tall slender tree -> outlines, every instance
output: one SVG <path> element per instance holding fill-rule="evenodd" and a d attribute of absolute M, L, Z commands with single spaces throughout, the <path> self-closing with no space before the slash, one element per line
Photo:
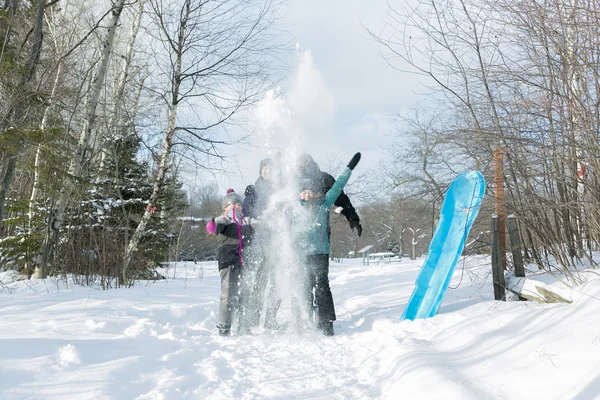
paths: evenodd
<path fill-rule="evenodd" d="M 96 109 L 102 88 L 104 84 L 108 68 L 108 63 L 112 55 L 112 50 L 120 17 L 125 5 L 125 0 L 117 0 L 112 4 L 111 15 L 107 28 L 106 35 L 103 41 L 101 57 L 97 67 L 86 103 L 86 115 L 75 152 L 71 160 L 68 172 L 70 179 L 65 180 L 63 188 L 60 193 L 55 207 L 50 216 L 45 236 L 36 265 L 38 275 L 44 277 L 47 264 L 52 250 L 58 241 L 61 225 L 63 221 L 65 209 L 75 185 L 73 178 L 79 177 L 83 163 L 89 155 L 89 141 L 96 118 Z"/>

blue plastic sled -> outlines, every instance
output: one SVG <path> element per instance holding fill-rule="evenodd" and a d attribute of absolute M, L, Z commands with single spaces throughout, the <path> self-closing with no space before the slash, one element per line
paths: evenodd
<path fill-rule="evenodd" d="M 461 174 L 453 181 L 446 194 L 440 214 L 440 218 L 428 250 L 428 254 L 420 273 L 416 281 L 415 288 L 400 320 L 434 317 L 448 287 L 458 259 L 462 252 L 471 227 L 478 213 L 484 193 L 485 183 L 483 175 L 478 171 L 468 171 Z"/>

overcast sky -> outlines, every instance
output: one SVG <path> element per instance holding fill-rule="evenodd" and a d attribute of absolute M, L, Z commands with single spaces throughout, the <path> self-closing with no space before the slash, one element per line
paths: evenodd
<path fill-rule="evenodd" d="M 360 150 L 364 155 L 358 170 L 365 172 L 385 156 L 385 150 L 392 141 L 393 124 L 390 117 L 397 112 L 408 112 L 416 103 L 417 77 L 392 69 L 379 54 L 379 46 L 371 40 L 362 25 L 377 31 L 386 19 L 386 2 L 382 0 L 293 0 L 288 3 L 289 9 L 282 23 L 300 49 L 290 60 L 295 66 L 284 79 L 281 91 L 262 105 L 262 109 L 254 110 L 254 123 L 279 117 L 282 112 L 286 121 L 270 124 L 265 133 L 261 127 L 250 127 L 259 132 L 252 139 L 254 148 L 236 146 L 228 148 L 229 166 L 235 173 L 217 174 L 216 179 L 221 189 L 231 187 L 242 194 L 246 185 L 253 183 L 258 176 L 258 164 L 260 159 L 268 157 L 267 151 L 276 147 L 284 147 L 291 134 L 301 138 L 301 145 L 325 171 L 330 159 L 336 155 L 345 160 Z M 280 138 L 282 142 L 271 147 L 265 146 L 266 136 Z M 207 178 L 199 175 L 196 184 Z"/>

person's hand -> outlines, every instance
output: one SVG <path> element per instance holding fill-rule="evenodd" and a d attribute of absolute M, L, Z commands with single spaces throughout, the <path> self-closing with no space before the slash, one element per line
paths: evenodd
<path fill-rule="evenodd" d="M 357 220 L 351 220 L 353 221 L 349 221 L 349 223 L 351 230 L 352 230 L 356 229 L 359 237 L 361 236 L 362 232 L 362 227 L 359 221 Z"/>
<path fill-rule="evenodd" d="M 206 228 L 207 232 L 212 235 L 214 235 L 216 231 L 216 226 L 215 219 L 213 218 L 207 223 Z"/>
<path fill-rule="evenodd" d="M 254 196 L 256 195 L 256 191 L 254 185 L 250 185 L 246 187 L 244 195 L 247 196 Z"/>
<path fill-rule="evenodd" d="M 361 158 L 361 153 L 359 152 L 355 154 L 347 166 L 350 170 L 353 170 L 359 162 Z"/>
<path fill-rule="evenodd" d="M 305 190 L 300 193 L 300 198 L 305 201 L 308 201 L 314 198 L 315 198 L 315 193 L 311 190 Z"/>

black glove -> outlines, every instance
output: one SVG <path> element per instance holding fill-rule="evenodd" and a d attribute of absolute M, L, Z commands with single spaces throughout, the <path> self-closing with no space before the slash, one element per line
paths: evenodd
<path fill-rule="evenodd" d="M 357 220 L 356 220 L 349 221 L 349 223 L 350 227 L 353 231 L 356 227 L 358 235 L 360 237 L 362 233 L 362 227 L 359 221 Z M 359 152 L 358 154 L 360 154 Z"/>
<path fill-rule="evenodd" d="M 255 194 L 255 189 L 254 185 L 248 185 L 245 190 L 244 196 L 254 196 Z"/>
<path fill-rule="evenodd" d="M 359 152 L 355 154 L 347 166 L 350 170 L 353 170 L 361 159 L 361 153 Z"/>

